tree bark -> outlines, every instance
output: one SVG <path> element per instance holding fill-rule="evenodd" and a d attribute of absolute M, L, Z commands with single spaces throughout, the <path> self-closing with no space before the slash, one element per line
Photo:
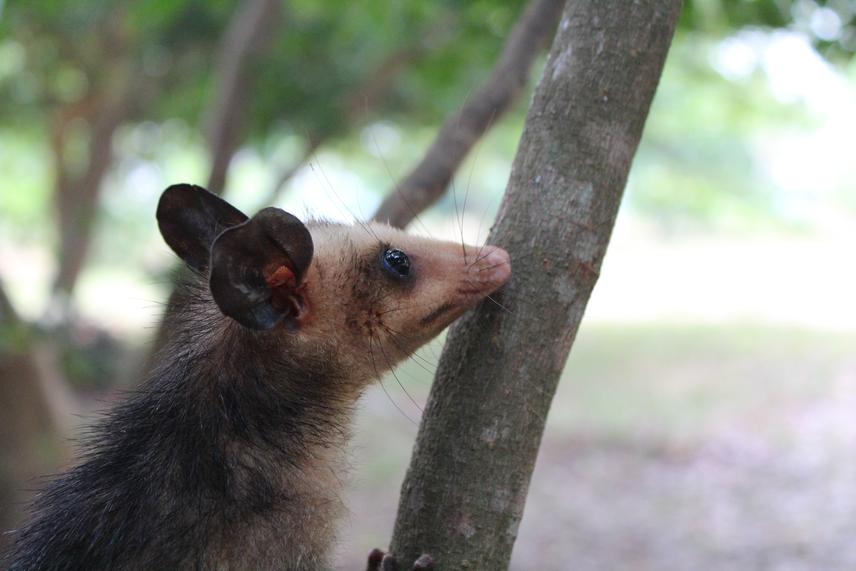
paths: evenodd
<path fill-rule="evenodd" d="M 229 25 L 219 49 L 216 67 L 215 93 L 206 112 L 207 136 L 211 165 L 207 189 L 220 195 L 224 190 L 229 164 L 238 146 L 245 119 L 249 88 L 248 67 L 254 53 L 265 47 L 275 31 L 282 11 L 282 0 L 250 0 L 240 3 Z"/>
<path fill-rule="evenodd" d="M 504 569 L 508 566 L 550 404 L 604 257 L 632 161 L 671 40 L 681 4 L 680 0 L 637 0 L 633 1 L 569 0 L 544 72 L 530 109 L 506 193 L 489 242 L 507 248 L 513 260 L 513 275 L 498 299 L 508 310 L 486 301 L 452 327 L 442 355 L 402 491 L 391 549 L 402 561 L 412 561 L 423 552 L 433 554 L 441 569 Z M 574 568 L 571 560 L 562 562 L 562 568 Z"/>
<path fill-rule="evenodd" d="M 447 119 L 422 161 L 395 188 L 387 197 L 372 218 L 403 229 L 420 212 L 436 202 L 444 193 L 457 169 L 478 140 L 520 95 L 527 82 L 533 63 L 543 47 L 549 42 L 563 5 L 563 0 L 533 0 L 512 30 L 500 58 L 488 79 L 453 117 Z"/>

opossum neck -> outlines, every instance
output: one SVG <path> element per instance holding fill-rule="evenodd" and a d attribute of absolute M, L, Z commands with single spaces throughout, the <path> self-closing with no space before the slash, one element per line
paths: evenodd
<path fill-rule="evenodd" d="M 273 457 L 282 456 L 289 465 L 299 461 L 313 450 L 341 444 L 348 434 L 348 428 L 357 396 L 342 390 L 343 380 L 338 372 L 323 359 L 304 355 L 296 356 L 285 338 L 244 329 L 227 318 L 218 316 L 217 323 L 203 331 L 195 330 L 193 344 L 181 334 L 174 338 L 171 353 L 176 356 L 165 376 L 169 384 L 177 382 L 189 415 L 201 421 L 201 426 L 212 429 L 212 437 L 224 442 L 240 443 L 260 453 L 268 453 Z"/>
<path fill-rule="evenodd" d="M 178 491 L 206 489 L 205 497 L 221 507 L 212 511 L 226 516 L 228 526 L 204 524 L 212 532 L 207 539 L 209 558 L 222 561 L 242 552 L 241 566 L 264 568 L 268 560 L 323 560 L 333 540 L 334 524 L 342 512 L 341 489 L 345 476 L 344 445 L 349 435 L 354 399 L 338 395 L 338 382 L 333 371 L 317 362 L 314 368 L 284 352 L 274 339 L 220 321 L 211 329 L 197 335 L 193 353 L 173 361 L 170 371 L 154 383 L 170 385 L 177 393 L 171 403 L 163 405 L 174 409 L 170 416 L 181 418 L 180 427 L 173 421 L 166 422 L 163 429 L 174 434 L 161 439 L 166 445 L 181 448 L 169 454 L 176 460 L 170 487 Z M 174 339 L 173 353 L 180 351 L 187 341 L 181 334 Z M 257 546 L 251 554 L 244 547 L 249 544 Z"/>

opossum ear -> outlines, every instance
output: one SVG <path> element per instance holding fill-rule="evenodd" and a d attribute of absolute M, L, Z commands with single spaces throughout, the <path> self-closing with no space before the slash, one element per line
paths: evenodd
<path fill-rule="evenodd" d="M 313 242 L 309 231 L 298 218 L 278 208 L 266 208 L 245 223 L 226 230 L 215 239 L 211 249 L 210 288 L 214 299 L 223 313 L 249 328 L 263 330 L 270 329 L 281 322 L 291 329 L 296 329 L 309 310 L 301 283 L 313 257 Z"/>
<path fill-rule="evenodd" d="M 165 241 L 179 257 L 196 270 L 203 271 L 209 264 L 210 249 L 216 237 L 227 228 L 241 224 L 247 220 L 247 216 L 221 198 L 198 186 L 187 184 L 178 184 L 169 187 L 163 193 L 159 201 L 156 215 L 160 231 Z"/>

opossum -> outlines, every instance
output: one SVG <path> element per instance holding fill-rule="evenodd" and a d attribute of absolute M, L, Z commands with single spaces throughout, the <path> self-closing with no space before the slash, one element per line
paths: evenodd
<path fill-rule="evenodd" d="M 182 184 L 169 187 L 158 202 L 157 221 L 165 242 L 190 267 L 193 275 L 165 316 L 169 335 L 146 382 L 91 429 L 75 467 L 57 477 L 35 500 L 30 520 L 14 534 L 14 545 L 7 561 L 13 571 L 124 570 L 330 570 L 336 522 L 344 508 L 342 501 L 343 454 L 356 402 L 370 384 L 507 281 L 511 274 L 509 255 L 494 246 L 475 247 L 415 237 L 382 224 L 304 222 L 278 208 L 266 208 L 250 218 L 220 198 L 197 186 Z M 368 568 L 381 568 L 382 552 L 372 551 Z M 413 568 L 429 568 L 427 557 Z"/>

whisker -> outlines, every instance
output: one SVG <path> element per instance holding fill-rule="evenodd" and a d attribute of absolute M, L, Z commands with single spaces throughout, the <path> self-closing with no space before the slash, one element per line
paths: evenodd
<path fill-rule="evenodd" d="M 430 362 L 420 355 L 414 353 L 408 356 L 408 358 L 418 365 L 426 372 L 433 376 L 436 372 L 437 368 L 436 364 Z M 425 364 L 419 362 L 421 359 Z"/>
<path fill-rule="evenodd" d="M 397 375 L 389 358 L 383 348 L 383 346 L 379 341 L 378 346 L 382 354 L 386 360 L 389 367 L 391 373 L 405 394 L 414 405 L 420 412 L 420 413 L 424 412 L 422 408 L 410 394 L 406 389 Z"/>
<path fill-rule="evenodd" d="M 436 365 L 428 361 L 423 357 L 415 352 L 407 356 L 428 373 L 432 374 L 436 372 Z M 396 333 L 390 328 L 384 325 L 382 325 L 390 335 L 390 339 L 396 346 L 396 348 L 404 354 L 408 354 L 407 353 L 395 338 Z M 426 366 L 415 359 L 418 358 L 425 362 L 429 366 Z M 428 368 L 433 366 L 433 370 Z"/>
<path fill-rule="evenodd" d="M 393 291 L 389 291 L 379 296 L 372 297 L 374 305 L 380 305 L 389 298 L 399 296 L 398 292 Z"/>
<path fill-rule="evenodd" d="M 376 315 L 381 316 L 398 311 L 401 311 L 407 308 L 403 307 L 399 306 L 400 307 L 391 308 L 378 313 L 379 314 Z"/>
<path fill-rule="evenodd" d="M 467 258 L 463 227 L 464 221 L 464 212 L 463 207 L 460 214 L 457 213 L 457 203 L 456 205 L 456 216 L 458 219 L 458 224 L 460 233 L 462 253 L 464 260 L 465 266 L 467 263 Z M 454 183 L 452 181 L 453 187 L 453 194 L 455 188 Z"/>
<path fill-rule="evenodd" d="M 487 295 L 486 298 L 495 304 L 502 309 L 509 313 L 510 314 L 514 314 L 511 310 L 504 306 L 489 295 Z"/>
<path fill-rule="evenodd" d="M 483 223 L 489 210 L 495 206 L 500 195 L 489 199 L 480 219 L 479 226 L 479 233 L 476 235 L 480 234 Z M 484 248 L 487 244 L 487 240 L 489 236 L 485 236 L 484 242 L 481 245 L 477 254 L 477 257 L 480 256 Z"/>
<path fill-rule="evenodd" d="M 482 228 L 486 214 L 493 204 L 493 201 L 489 201 L 483 212 L 482 216 L 480 217 L 479 222 L 478 228 L 476 236 L 478 241 L 480 241 L 481 228 Z M 487 237 L 486 235 L 484 241 L 479 248 L 476 254 L 476 258 L 478 259 L 487 244 Z"/>
<path fill-rule="evenodd" d="M 433 304 L 427 303 L 412 303 L 408 302 L 407 306 L 403 305 L 400 305 L 383 311 L 376 314 L 381 316 L 398 311 L 402 311 L 411 308 L 418 308 L 429 307 Z"/>
<path fill-rule="evenodd" d="M 473 173 L 484 142 L 481 139 L 475 150 L 470 170 L 469 171 L 461 215 L 461 232 L 462 246 L 464 241 L 463 232 L 463 223 L 466 212 L 466 207 L 469 191 L 471 187 Z M 490 131 L 496 112 L 495 108 L 492 112 L 484 132 L 486 133 Z M 464 260 L 466 264 L 466 252 L 464 252 Z M 481 224 L 480 223 L 479 230 L 480 231 Z"/>
<path fill-rule="evenodd" d="M 504 310 L 511 314 L 511 310 L 507 308 L 493 298 L 489 295 L 486 295 L 485 298 L 489 300 Z M 475 281 L 465 279 L 464 282 L 470 285 L 477 285 Z"/>
<path fill-rule="evenodd" d="M 351 211 L 335 190 L 333 186 L 322 167 L 319 160 L 317 159 L 313 162 L 312 160 L 308 163 L 311 170 L 315 173 L 315 163 L 318 167 L 318 170 L 335 198 L 339 201 L 347 213 L 353 218 L 354 222 L 358 224 L 373 238 L 379 243 L 383 243 L 374 231 Z"/>
<path fill-rule="evenodd" d="M 373 352 L 372 343 L 374 336 L 370 334 L 369 337 L 369 352 L 371 359 L 372 365 L 375 371 L 379 384 L 389 400 L 398 411 L 409 421 L 415 425 L 417 425 L 416 421 L 413 419 L 402 410 L 393 399 L 383 383 L 382 377 L 378 371 Z M 379 339 L 377 344 L 380 344 Z"/>
<path fill-rule="evenodd" d="M 435 363 L 434 366 L 439 366 L 439 356 L 435 348 L 433 343 L 430 343 L 424 346 L 430 353 L 433 358 Z"/>
<path fill-rule="evenodd" d="M 455 212 L 455 220 L 460 230 L 462 253 L 466 264 L 466 254 L 463 237 L 463 232 L 462 223 L 459 212 L 456 191 L 455 179 L 454 176 L 450 179 L 450 185 L 452 192 L 453 201 Z"/>
<path fill-rule="evenodd" d="M 507 262 L 502 262 L 491 266 L 479 269 L 478 272 L 488 271 L 505 265 L 510 265 L 510 261 L 505 261 Z"/>
<path fill-rule="evenodd" d="M 474 264 L 479 262 L 489 256 L 489 253 L 486 253 L 486 254 L 478 256 L 474 262 Z M 482 248 L 483 250 L 483 247 Z"/>
<path fill-rule="evenodd" d="M 401 192 L 400 188 L 393 175 L 387 161 L 380 148 L 375 137 L 374 132 L 370 130 L 370 136 L 383 165 L 390 179 L 394 192 L 397 193 L 415 219 L 432 239 L 433 236 L 416 211 L 412 206 L 406 197 L 405 193 Z"/>

